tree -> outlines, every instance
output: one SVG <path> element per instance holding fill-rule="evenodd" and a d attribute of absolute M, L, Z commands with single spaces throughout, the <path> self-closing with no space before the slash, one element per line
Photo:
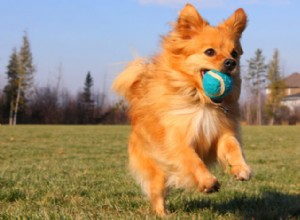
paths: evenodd
<path fill-rule="evenodd" d="M 271 124 L 275 124 L 274 117 L 275 115 L 277 110 L 279 109 L 281 100 L 284 95 L 284 86 L 285 88 L 284 82 L 282 79 L 281 72 L 279 66 L 279 53 L 278 49 L 275 49 L 273 56 L 273 58 L 270 62 L 267 76 L 269 84 L 268 89 L 269 93 L 267 99 L 267 111 L 269 114 L 271 118 Z"/>
<path fill-rule="evenodd" d="M 4 111 L 5 107 L 4 96 L 1 90 L 0 93 L 0 125 L 2 124 L 4 120 L 3 121 L 4 117 Z"/>
<path fill-rule="evenodd" d="M 249 65 L 248 66 L 248 73 L 246 77 L 245 78 L 250 89 L 251 95 L 252 93 L 256 101 L 256 123 L 260 125 L 262 124 L 262 93 L 263 85 L 266 80 L 266 72 L 267 66 L 265 63 L 265 59 L 262 53 L 262 49 L 257 49 L 254 57 L 247 61 Z M 251 103 L 250 102 L 248 103 L 249 107 L 247 108 L 249 111 Z"/>
<path fill-rule="evenodd" d="M 33 65 L 33 60 L 29 42 L 27 34 L 25 32 L 25 34 L 23 37 L 23 43 L 20 52 L 19 56 L 20 58 L 20 74 L 24 80 L 23 81 L 22 85 L 24 89 L 28 93 L 31 88 L 32 90 L 33 82 L 33 75 L 35 71 L 35 67 Z"/>
<path fill-rule="evenodd" d="M 30 118 L 30 122 L 36 124 L 40 123 L 45 124 L 58 124 L 61 120 L 61 111 L 60 107 L 58 103 L 59 96 L 58 95 L 55 87 L 52 87 L 49 85 L 45 87 L 36 88 L 29 103 L 28 104 L 30 110 L 27 113 Z"/>
<path fill-rule="evenodd" d="M 19 78 L 20 66 L 18 54 L 16 49 L 14 49 L 12 54 L 10 57 L 9 63 L 7 67 L 7 71 L 6 74 L 7 74 L 8 84 L 4 87 L 4 92 L 6 96 L 6 106 L 8 106 L 9 112 L 9 123 L 10 125 L 15 124 L 16 112 L 16 103 L 18 91 L 19 82 Z"/>
<path fill-rule="evenodd" d="M 92 97 L 92 91 L 91 91 L 93 84 L 93 79 L 90 73 L 90 71 L 89 71 L 86 76 L 84 86 L 83 96 L 83 100 L 85 103 L 89 103 L 93 102 Z"/>
<path fill-rule="evenodd" d="M 20 107 L 20 106 L 25 107 L 26 103 L 26 96 L 28 96 L 29 92 L 32 87 L 33 83 L 33 74 L 35 70 L 32 61 L 32 56 L 30 48 L 30 44 L 26 32 L 23 38 L 23 40 L 19 55 L 15 48 L 12 55 L 11 55 L 9 63 L 7 67 L 7 72 L 8 84 L 5 89 L 6 94 L 10 104 L 10 108 L 9 125 L 15 125 L 17 121 L 17 117 Z"/>
<path fill-rule="evenodd" d="M 91 123 L 94 110 L 94 101 L 92 97 L 93 78 L 92 77 L 90 71 L 89 71 L 86 76 L 84 84 L 84 87 L 82 95 L 83 109 L 84 112 L 83 123 Z"/>

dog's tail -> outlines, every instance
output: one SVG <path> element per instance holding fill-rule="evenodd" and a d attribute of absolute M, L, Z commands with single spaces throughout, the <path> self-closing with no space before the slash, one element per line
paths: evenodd
<path fill-rule="evenodd" d="M 120 95 L 124 96 L 126 99 L 130 101 L 131 97 L 132 90 L 132 86 L 137 82 L 138 82 L 140 74 L 144 72 L 145 70 L 146 64 L 145 60 L 144 60 L 140 58 L 130 62 L 123 72 L 115 79 L 111 88 L 115 91 Z"/>

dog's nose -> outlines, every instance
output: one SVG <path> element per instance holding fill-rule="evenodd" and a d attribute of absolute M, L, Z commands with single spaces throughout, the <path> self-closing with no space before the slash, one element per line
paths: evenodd
<path fill-rule="evenodd" d="M 236 61 L 232 59 L 226 59 L 223 64 L 227 72 L 228 71 L 232 71 L 236 66 Z"/>

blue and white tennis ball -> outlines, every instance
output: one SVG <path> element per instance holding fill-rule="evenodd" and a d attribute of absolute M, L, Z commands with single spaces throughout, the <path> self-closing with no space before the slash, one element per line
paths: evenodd
<path fill-rule="evenodd" d="M 205 94 L 213 100 L 220 100 L 229 94 L 233 86 L 233 82 L 232 77 L 227 74 L 214 70 L 210 70 L 205 73 L 203 77 L 203 86 Z"/>

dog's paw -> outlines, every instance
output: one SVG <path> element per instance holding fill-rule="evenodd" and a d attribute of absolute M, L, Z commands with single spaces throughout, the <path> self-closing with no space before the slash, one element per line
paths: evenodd
<path fill-rule="evenodd" d="M 165 209 L 164 200 L 162 197 L 154 197 L 156 196 L 152 197 L 153 200 L 151 201 L 152 207 L 152 211 L 154 211 L 157 216 L 161 218 L 163 218 L 167 213 L 168 215 L 168 211 Z"/>
<path fill-rule="evenodd" d="M 216 178 L 217 177 L 215 177 L 211 175 L 202 179 L 201 183 L 199 183 L 199 187 L 198 185 L 200 191 L 203 192 L 207 193 L 211 193 L 219 191 L 220 185 L 220 184 Z"/>
<path fill-rule="evenodd" d="M 156 215 L 160 218 L 164 218 L 166 215 L 167 214 L 169 213 L 165 211 L 164 208 L 158 207 L 156 207 L 156 209 L 154 211 Z"/>
<path fill-rule="evenodd" d="M 251 177 L 251 170 L 249 166 L 245 165 L 235 165 L 237 166 L 232 166 L 231 169 L 231 174 L 238 180 L 242 181 L 246 181 L 250 179 Z"/>

